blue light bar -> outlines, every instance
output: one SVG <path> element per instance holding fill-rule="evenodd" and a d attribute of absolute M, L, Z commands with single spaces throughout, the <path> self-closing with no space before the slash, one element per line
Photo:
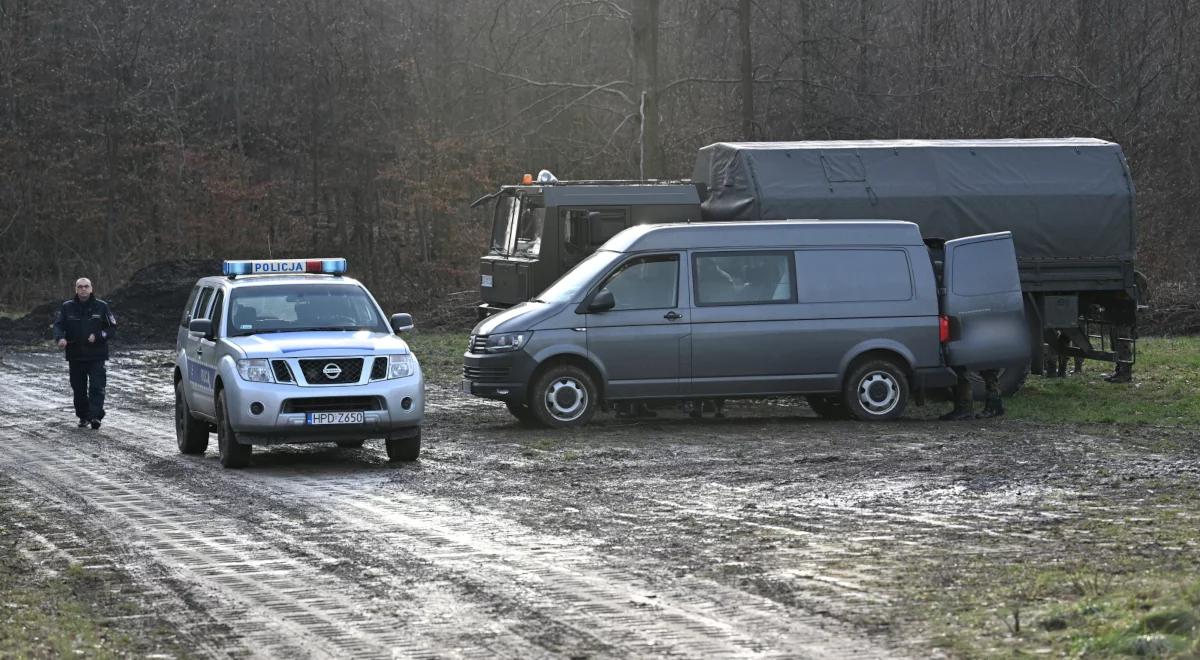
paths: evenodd
<path fill-rule="evenodd" d="M 344 274 L 347 269 L 347 262 L 345 258 L 324 258 L 322 259 L 289 259 L 267 260 L 227 260 L 223 262 L 223 274 L 231 277 L 243 275 L 272 274 L 312 273 L 335 274 Z"/>

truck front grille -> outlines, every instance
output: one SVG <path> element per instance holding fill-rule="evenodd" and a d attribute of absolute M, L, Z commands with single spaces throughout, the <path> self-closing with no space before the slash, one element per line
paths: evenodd
<path fill-rule="evenodd" d="M 361 377 L 363 365 L 363 358 L 331 358 L 327 359 L 302 359 L 298 361 L 306 382 L 311 385 L 328 385 L 357 383 Z M 330 378 L 328 373 L 334 373 L 336 377 Z M 330 365 L 335 365 L 336 369 L 330 368 Z"/>

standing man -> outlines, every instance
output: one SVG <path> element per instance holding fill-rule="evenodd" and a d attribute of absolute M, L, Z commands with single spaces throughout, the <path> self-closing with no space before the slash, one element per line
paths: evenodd
<path fill-rule="evenodd" d="M 978 371 L 985 384 L 985 406 L 983 411 L 977 415 L 973 411 L 973 404 L 972 387 L 967 375 L 968 370 L 964 367 L 953 367 L 957 377 L 956 385 L 954 387 L 954 409 L 938 418 L 943 421 L 959 421 L 980 418 L 988 418 L 1001 416 L 1005 413 L 998 385 L 999 370 L 989 369 Z"/>
<path fill-rule="evenodd" d="M 91 280 L 81 277 L 75 284 L 75 297 L 64 302 L 57 313 L 53 326 L 55 339 L 59 348 L 64 349 L 69 366 L 70 382 L 72 388 L 75 414 L 79 418 L 78 427 L 83 428 L 90 424 L 92 429 L 99 429 L 105 413 L 103 408 L 106 382 L 105 361 L 108 357 L 108 341 L 115 336 L 116 320 L 106 302 L 94 297 Z"/>

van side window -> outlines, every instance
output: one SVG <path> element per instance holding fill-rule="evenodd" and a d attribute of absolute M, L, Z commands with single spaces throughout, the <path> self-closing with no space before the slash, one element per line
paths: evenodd
<path fill-rule="evenodd" d="M 801 250 L 796 253 L 798 273 L 798 301 L 804 303 L 903 301 L 911 299 L 913 294 L 909 263 L 906 253 L 902 250 L 874 249 L 829 249 L 825 250 Z"/>
<path fill-rule="evenodd" d="M 195 286 L 190 293 L 186 304 L 182 314 L 180 323 L 181 327 L 186 328 L 192 319 L 193 315 L 193 310 L 200 291 L 200 286 Z"/>
<path fill-rule="evenodd" d="M 1011 241 L 993 241 L 982 242 L 960 245 L 955 250 L 952 278 L 953 292 L 958 295 L 969 296 L 1020 291 L 1019 277 L 1010 269 L 987 268 L 987 265 L 996 264 L 1013 263 L 1014 257 Z M 997 273 L 1003 273 L 1003 277 L 997 277 Z"/>
<path fill-rule="evenodd" d="M 613 294 L 615 305 L 614 310 L 655 309 L 673 308 L 677 306 L 679 259 L 677 254 L 647 256 L 631 259 L 620 266 L 601 287 L 601 291 L 607 290 Z"/>
<path fill-rule="evenodd" d="M 757 251 L 749 252 L 696 253 L 693 258 L 696 305 L 700 306 L 758 304 L 778 304 L 795 302 L 795 265 L 791 252 L 775 251 Z"/>

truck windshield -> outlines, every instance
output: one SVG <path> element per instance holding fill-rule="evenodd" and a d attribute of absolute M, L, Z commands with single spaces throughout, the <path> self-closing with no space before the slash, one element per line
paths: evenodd
<path fill-rule="evenodd" d="M 541 293 L 533 300 L 548 303 L 572 303 L 581 300 L 586 291 L 599 275 L 604 272 L 615 262 L 622 257 L 622 253 L 605 250 L 600 250 L 589 256 L 575 266 Z"/>
<path fill-rule="evenodd" d="M 504 256 L 539 257 L 545 214 L 545 209 L 538 199 L 522 194 L 504 194 L 497 201 L 493 226 L 490 253 Z"/>
<path fill-rule="evenodd" d="M 314 331 L 347 331 L 368 330 L 376 332 L 389 332 L 388 327 L 368 293 L 359 286 L 348 284 L 333 284 L 294 283 L 286 284 L 235 288 L 230 295 L 228 336 L 241 336 L 265 333 Z"/>

